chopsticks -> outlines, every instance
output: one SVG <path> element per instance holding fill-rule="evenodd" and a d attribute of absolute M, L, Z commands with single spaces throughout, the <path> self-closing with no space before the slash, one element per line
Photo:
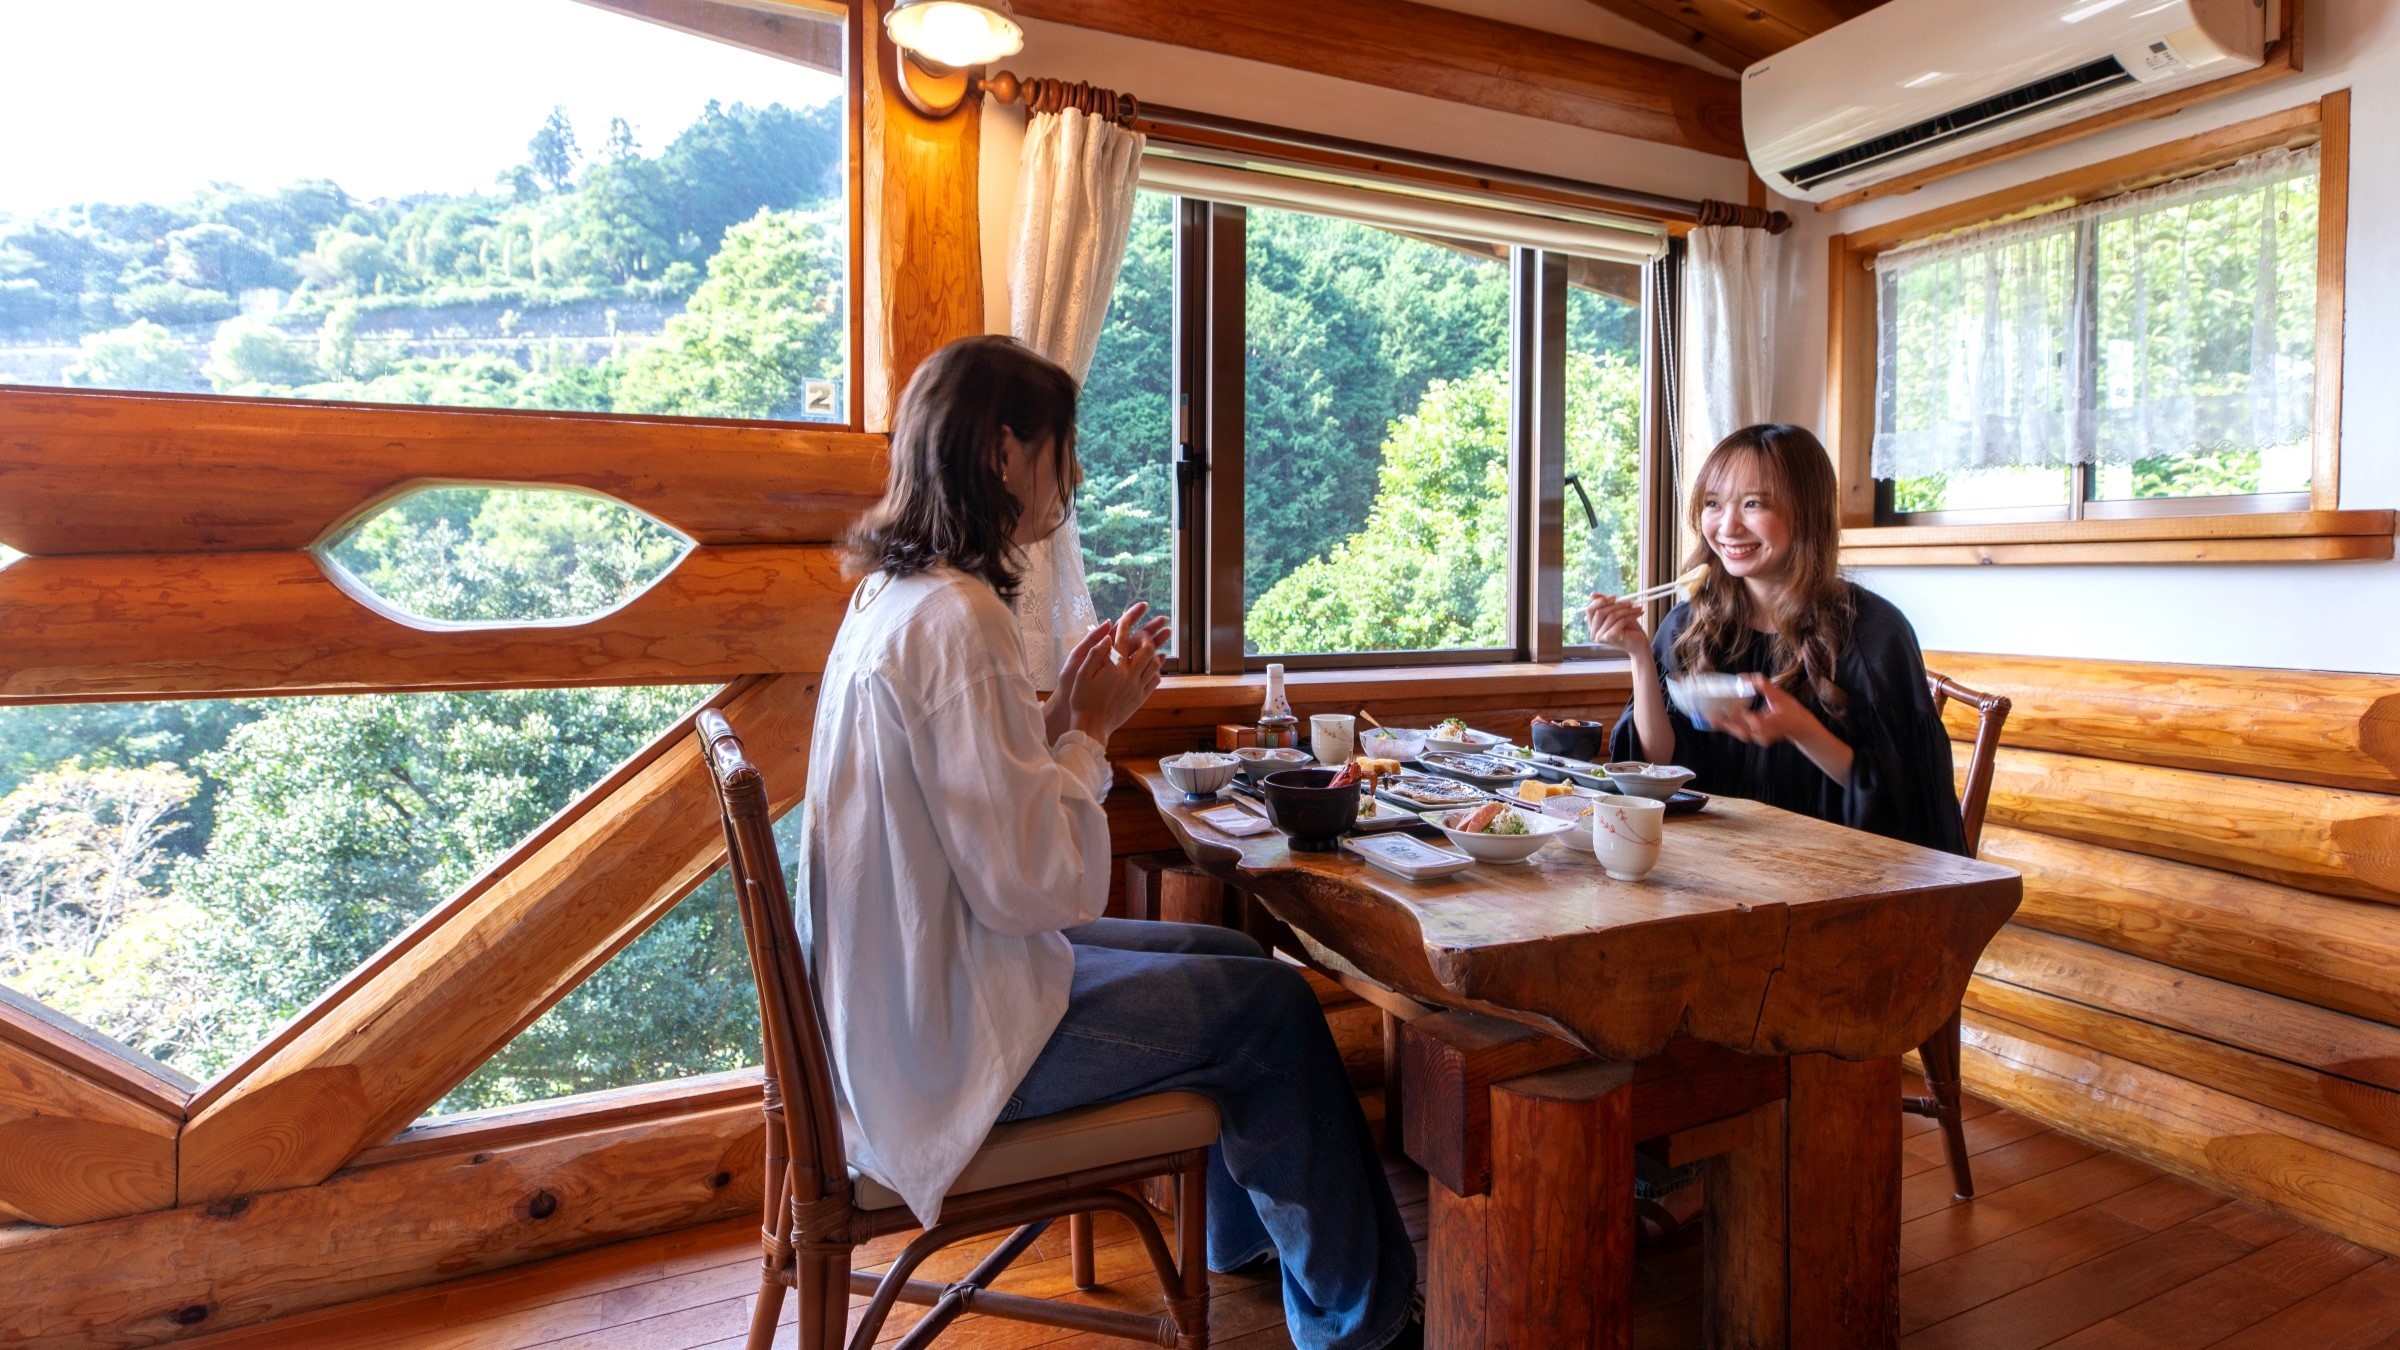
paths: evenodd
<path fill-rule="evenodd" d="M 1617 597 L 1618 602 L 1645 603 L 1652 600 L 1669 597 L 1695 584 L 1706 576 L 1708 569 L 1706 564 L 1700 564 L 1670 581 Z"/>

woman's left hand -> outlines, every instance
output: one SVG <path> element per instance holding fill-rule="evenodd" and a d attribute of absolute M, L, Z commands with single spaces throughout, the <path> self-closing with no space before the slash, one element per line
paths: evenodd
<path fill-rule="evenodd" d="M 1711 720 L 1711 727 L 1744 742 L 1764 746 L 1772 746 L 1788 740 L 1807 741 L 1826 732 L 1823 725 L 1797 698 L 1765 679 L 1755 680 L 1761 706 L 1755 709 L 1741 709 L 1722 713 Z"/>

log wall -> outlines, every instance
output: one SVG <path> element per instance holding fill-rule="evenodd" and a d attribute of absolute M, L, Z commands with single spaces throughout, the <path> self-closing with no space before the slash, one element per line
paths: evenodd
<path fill-rule="evenodd" d="M 2008 694 L 2014 702 L 1991 798 L 1983 855 L 2025 874 L 2024 904 L 1986 953 L 1966 996 L 1963 1067 L 1969 1088 L 2017 1111 L 2383 1252 L 2400 1254 L 2400 677 L 1929 653 L 1928 664 L 1977 689 Z M 1952 705 L 1950 731 L 1963 769 L 1973 712 Z"/>

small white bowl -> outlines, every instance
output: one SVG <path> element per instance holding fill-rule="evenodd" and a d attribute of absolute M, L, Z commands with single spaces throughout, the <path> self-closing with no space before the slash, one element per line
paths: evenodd
<path fill-rule="evenodd" d="M 1418 759 L 1426 750 L 1428 743 L 1427 734 L 1424 730 L 1369 727 L 1358 730 L 1356 750 L 1362 756 L 1408 761 Z"/>
<path fill-rule="evenodd" d="M 1750 677 L 1711 672 L 1702 672 L 1667 678 L 1666 683 L 1671 699 L 1701 730 L 1709 730 L 1711 721 L 1727 712 L 1748 708 L 1757 691 Z"/>
<path fill-rule="evenodd" d="M 1561 845 L 1578 852 L 1591 853 L 1594 846 L 1591 815 L 1600 793 L 1588 789 L 1578 788 L 1571 794 L 1552 796 L 1541 803 L 1539 808 L 1546 817 L 1567 822 L 1571 828 L 1557 837 Z"/>
<path fill-rule="evenodd" d="M 1661 800 L 1671 797 L 1696 776 L 1694 771 L 1679 766 L 1650 764 L 1639 762 L 1619 762 L 1602 766 L 1602 770 L 1620 793 L 1632 796 Z"/>
<path fill-rule="evenodd" d="M 1555 838 L 1575 829 L 1575 823 L 1530 810 L 1511 807 L 1511 811 L 1527 823 L 1527 833 L 1519 835 L 1501 835 L 1467 832 L 1452 828 L 1452 822 L 1471 816 L 1476 808 L 1465 808 L 1426 816 L 1439 827 L 1457 849 L 1482 862 L 1509 863 L 1524 861 Z"/>
<path fill-rule="evenodd" d="M 1428 751 L 1477 754 L 1488 753 L 1496 746 L 1504 743 L 1504 738 L 1470 729 L 1464 735 L 1456 738 L 1439 737 L 1427 732 L 1424 742 L 1424 749 Z"/>
<path fill-rule="evenodd" d="M 1312 758 L 1306 751 L 1292 747 L 1240 747 L 1231 752 L 1237 758 L 1245 777 L 1254 783 L 1272 773 L 1313 763 Z"/>
<path fill-rule="evenodd" d="M 1216 752 L 1195 751 L 1161 760 L 1161 768 L 1170 782 L 1192 798 L 1214 797 L 1233 780 L 1242 763 L 1235 755 Z"/>

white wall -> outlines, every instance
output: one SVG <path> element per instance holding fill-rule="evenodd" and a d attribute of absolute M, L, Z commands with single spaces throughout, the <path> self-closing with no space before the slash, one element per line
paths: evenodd
<path fill-rule="evenodd" d="M 1691 198 L 1747 199 L 1748 168 L 1735 160 L 1190 49 L 1028 20 L 1025 51 L 1002 64 L 1022 76 L 1082 80 L 1133 94 L 1143 101 L 1618 186 Z M 987 327 L 1006 332 L 1005 242 L 1014 195 L 1015 148 L 1021 138 L 1022 112 L 986 103 L 983 122 L 982 183 Z M 1448 0 L 1441 6 L 1550 29 L 1715 70 L 1667 40 L 1578 0 Z"/>
<path fill-rule="evenodd" d="M 1803 203 L 1786 203 L 1797 222 L 1783 253 L 1788 323 L 1778 338 L 1777 417 L 1817 427 L 1824 410 L 1827 237 L 2309 101 L 2332 89 L 2352 89 L 2353 158 L 2347 261 L 2341 506 L 2400 508 L 2400 276 L 2400 35 L 2400 8 L 2386 0 L 2313 0 L 2306 14 L 2305 73 L 2229 99 L 1947 180 L 1914 194 L 1826 215 Z M 1858 581 L 1901 605 L 1930 649 L 2400 673 L 2400 562 L 2164 566 L 1876 568 L 1857 571 Z"/>

